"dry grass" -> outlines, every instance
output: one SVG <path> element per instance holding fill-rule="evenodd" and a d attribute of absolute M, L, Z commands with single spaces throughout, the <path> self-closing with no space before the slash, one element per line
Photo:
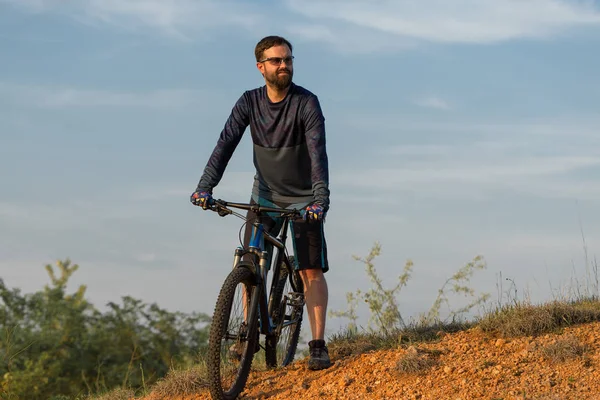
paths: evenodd
<path fill-rule="evenodd" d="M 206 378 L 206 366 L 202 364 L 189 369 L 181 370 L 172 369 L 165 378 L 158 381 L 153 387 L 151 393 L 153 397 L 162 398 L 176 396 L 183 396 L 197 393 L 203 389 L 208 388 L 208 382 Z"/>
<path fill-rule="evenodd" d="M 337 359 L 363 353 L 383 347 L 381 345 L 382 336 L 371 333 L 357 333 L 351 330 L 347 330 L 340 333 L 333 335 L 328 344 L 330 356 Z"/>
<path fill-rule="evenodd" d="M 415 323 L 402 330 L 397 331 L 398 341 L 401 343 L 405 344 L 436 341 L 445 334 L 453 333 L 466 330 L 473 326 L 473 324 L 469 322 L 454 321 L 450 322 L 438 322 L 430 324 L 420 323 Z"/>
<path fill-rule="evenodd" d="M 128 400 L 134 398 L 135 394 L 133 390 L 129 389 L 118 388 L 104 394 L 93 397 L 93 400 Z"/>
<path fill-rule="evenodd" d="M 494 331 L 505 337 L 534 336 L 557 331 L 564 327 L 576 324 L 600 321 L 600 302 L 594 299 L 584 300 L 575 301 L 556 301 L 541 305 L 522 304 L 512 305 L 489 313 L 482 318 L 478 324 L 483 331 Z"/>
<path fill-rule="evenodd" d="M 420 351 L 411 346 L 406 353 L 401 356 L 396 365 L 397 370 L 402 373 L 413 374 L 420 374 L 426 372 L 430 368 L 438 364 L 437 358 L 431 357 L 437 355 L 430 352 L 426 352 Z"/>
<path fill-rule="evenodd" d="M 436 341 L 445 333 L 452 333 L 478 326 L 484 331 L 496 333 L 504 337 L 535 336 L 556 332 L 564 327 L 582 323 L 600 321 L 600 301 L 592 298 L 573 301 L 556 301 L 539 305 L 521 303 L 488 312 L 480 320 L 473 322 L 462 322 L 440 323 L 431 325 L 415 324 L 402 330 L 396 330 L 387 334 L 380 332 L 360 332 L 356 330 L 346 330 L 331 336 L 329 342 L 330 355 L 336 359 L 377 350 L 395 348 L 409 344 Z M 408 354 L 398 362 L 398 370 L 403 372 L 418 371 L 427 368 L 436 361 L 430 357 L 418 353 Z M 559 341 L 556 346 L 545 350 L 548 357 L 557 360 L 581 354 L 582 348 L 569 339 Z"/>
<path fill-rule="evenodd" d="M 391 331 L 387 334 L 379 332 L 358 332 L 354 330 L 346 330 L 331 336 L 328 341 L 329 352 L 331 356 L 338 358 L 361 354 L 370 351 L 375 350 L 395 348 L 402 345 L 424 342 L 429 342 L 439 340 L 443 333 L 451 333 L 465 330 L 473 325 L 463 322 L 453 322 L 444 324 L 440 323 L 430 325 L 414 324 L 404 329 L 396 330 Z"/>
<path fill-rule="evenodd" d="M 579 339 L 573 336 L 569 336 L 559 339 L 553 343 L 545 346 L 541 348 L 541 352 L 546 359 L 554 363 L 562 362 L 573 359 L 583 357 L 588 350 L 588 347 L 580 342 Z"/>

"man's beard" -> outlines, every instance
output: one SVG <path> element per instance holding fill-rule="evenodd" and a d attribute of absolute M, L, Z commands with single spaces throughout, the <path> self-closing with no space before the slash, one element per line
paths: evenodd
<path fill-rule="evenodd" d="M 266 74 L 266 81 L 279 90 L 283 90 L 289 87 L 291 83 L 293 75 L 293 71 L 286 69 L 282 69 L 272 74 Z M 279 73 L 283 71 L 288 71 L 288 75 L 283 73 L 281 74 Z"/>

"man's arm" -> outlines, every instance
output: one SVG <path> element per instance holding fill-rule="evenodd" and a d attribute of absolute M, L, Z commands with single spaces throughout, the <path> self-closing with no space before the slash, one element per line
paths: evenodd
<path fill-rule="evenodd" d="M 213 151 L 207 163 L 197 186 L 197 191 L 207 191 L 212 194 L 213 188 L 217 186 L 223 175 L 227 165 L 233 154 L 243 135 L 245 130 L 249 124 L 249 107 L 245 95 L 242 95 L 235 104 Z"/>
<path fill-rule="evenodd" d="M 312 187 L 314 200 L 322 206 L 326 212 L 329 208 L 330 200 L 328 158 L 326 148 L 325 125 L 325 120 L 317 97 L 311 97 L 304 108 L 303 114 L 306 130 L 305 135 L 311 163 L 311 169 Z"/>

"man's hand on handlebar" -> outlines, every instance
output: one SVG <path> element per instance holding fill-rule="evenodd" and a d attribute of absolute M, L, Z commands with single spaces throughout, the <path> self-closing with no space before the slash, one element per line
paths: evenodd
<path fill-rule="evenodd" d="M 305 212 L 303 218 L 308 221 L 315 220 L 321 221 L 325 219 L 326 212 L 323 207 L 319 204 L 315 203 L 306 207 Z"/>
<path fill-rule="evenodd" d="M 202 209 L 207 210 L 209 207 L 214 201 L 211 194 L 209 192 L 205 191 L 196 191 L 191 195 L 190 200 L 192 204 L 202 207 Z"/>

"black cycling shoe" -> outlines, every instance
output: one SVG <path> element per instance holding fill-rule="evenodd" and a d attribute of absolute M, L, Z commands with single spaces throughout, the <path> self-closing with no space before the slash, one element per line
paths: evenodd
<path fill-rule="evenodd" d="M 310 357 L 308 363 L 308 369 L 313 370 L 319 370 L 329 368 L 331 365 L 331 361 L 328 353 L 328 349 L 326 345 L 324 340 L 313 340 L 308 343 L 309 345 L 309 351 Z"/>

